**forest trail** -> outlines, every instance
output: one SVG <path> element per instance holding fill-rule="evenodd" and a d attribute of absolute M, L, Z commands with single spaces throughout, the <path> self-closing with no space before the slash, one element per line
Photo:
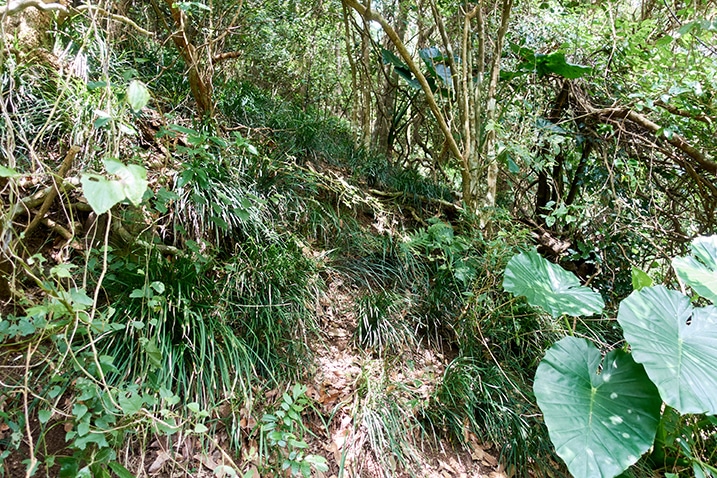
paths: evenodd
<path fill-rule="evenodd" d="M 316 437 L 309 442 L 312 453 L 326 456 L 330 466 L 329 472 L 312 475 L 323 478 L 354 477 L 370 478 L 395 477 L 454 478 L 506 478 L 510 476 L 498 462 L 497 455 L 490 444 L 480 444 L 473 433 L 467 432 L 473 449 L 468 451 L 446 441 L 444 437 L 437 441 L 418 430 L 410 439 L 413 448 L 405 453 L 410 456 L 407 469 L 403 471 L 386 469 L 386 463 L 396 464 L 396 460 L 391 457 L 382 462 L 372 451 L 370 417 L 363 413 L 362 401 L 371 400 L 368 382 L 375 384 L 389 383 L 385 396 L 399 400 L 408 398 L 401 395 L 401 388 L 409 388 L 427 400 L 440 379 L 450 359 L 436 351 L 419 344 L 416 350 L 406 352 L 408 357 L 387 357 L 359 349 L 353 339 L 357 324 L 355 302 L 359 291 L 346 282 L 345 278 L 338 274 L 329 274 L 326 288 L 317 302 L 318 325 L 324 334 L 316 340 L 309 341 L 315 356 L 314 368 L 307 384 L 307 395 L 315 401 L 316 407 L 327 420 L 326 426 L 317 415 L 309 425 Z M 412 370 L 402 365 L 408 363 Z"/>

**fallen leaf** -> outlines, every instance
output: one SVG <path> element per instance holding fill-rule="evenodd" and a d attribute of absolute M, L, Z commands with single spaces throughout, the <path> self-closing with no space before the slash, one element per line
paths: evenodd
<path fill-rule="evenodd" d="M 470 454 L 473 461 L 482 461 L 485 455 L 485 452 L 481 446 L 474 444 L 471 450 Z"/>
<path fill-rule="evenodd" d="M 194 455 L 194 459 L 200 462 L 200 463 L 211 471 L 213 471 L 217 468 L 218 464 L 214 460 L 213 458 L 205 454 L 198 454 Z"/>
<path fill-rule="evenodd" d="M 443 461 L 442 460 L 438 460 L 439 462 L 439 469 L 443 469 L 453 474 L 457 473 L 456 472 L 452 467 Z"/>
<path fill-rule="evenodd" d="M 156 458 L 147 470 L 150 474 L 158 472 L 162 467 L 165 463 L 173 458 L 165 451 L 161 450 L 157 452 L 157 456 Z"/>
<path fill-rule="evenodd" d="M 487 465 L 490 466 L 494 467 L 498 465 L 498 460 L 493 456 L 487 453 L 485 453 L 482 459 L 482 462 Z"/>

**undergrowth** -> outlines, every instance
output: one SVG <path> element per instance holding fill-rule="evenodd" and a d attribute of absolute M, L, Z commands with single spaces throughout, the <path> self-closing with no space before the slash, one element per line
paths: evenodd
<path fill-rule="evenodd" d="M 99 48 L 67 50 L 89 56 L 86 82 L 51 71 L 7 64 L 2 74 L 4 102 L 14 106 L 1 130 L 4 145 L 20 130 L 55 153 L 66 144 L 85 143 L 75 168 L 101 170 L 102 160 L 110 157 L 147 168 L 148 189 L 138 207 L 124 202 L 100 217 L 89 210 L 78 189 L 63 190 L 60 209 L 52 217 L 77 233 L 56 248 L 50 241 L 31 242 L 18 235 L 3 248 L 4 262 L 12 264 L 12 292 L 0 322 L 2 383 L 7 391 L 0 398 L 0 422 L 10 431 L 2 436 L 1 464 L 20 455 L 31 458 L 20 466 L 52 477 L 61 472 L 99 476 L 129 472 L 127 459 L 157 440 L 170 451 L 191 442 L 204 451 L 222 449 L 224 465 L 239 473 L 257 466 L 268 474 L 284 468 L 297 475 L 322 466 L 321 458 L 305 452 L 309 433 L 303 417 L 311 403 L 300 384 L 307 379 L 313 360 L 310 342 L 320 340 L 314 305 L 328 273 L 340 274 L 355 292 L 353 344 L 365 354 L 356 387 L 354 422 L 365 438 L 365 445 L 387 477 L 406 471 L 417 477 L 424 443 L 448 438 L 469 447 L 468 433 L 497 447 L 502 460 L 520 475 L 544 465 L 540 458 L 549 455 L 545 431 L 536 419 L 530 378 L 545 345 L 553 339 L 548 323 L 502 293 L 500 272 L 515 248 L 528 241 L 525 232 L 506 221 L 497 228 L 506 232 L 492 240 L 485 237 L 472 217 L 444 204 L 455 202 L 449 186 L 355 145 L 353 132 L 345 122 L 318 110 L 286 102 L 245 82 L 222 82 L 217 107 L 232 132 L 183 118 L 181 107 L 164 116 L 149 140 L 139 132 L 151 121 L 149 112 L 132 111 L 126 100 L 128 82 L 175 58 L 145 51 L 148 61 L 136 63 Z M 428 385 L 404 380 L 421 349 L 445 356 L 445 371 Z M 12 167 L 49 184 L 49 178 L 31 159 L 29 137 L 16 151 Z M 156 77 L 152 90 L 173 97 L 181 87 L 170 74 Z M 80 43 L 97 32 L 89 26 L 64 33 Z M 262 394 L 288 389 L 277 404 L 262 400 Z M 3 224 L 3 233 L 24 225 L 15 215 Z M 38 191 L 16 187 L 12 197 L 28 196 Z M 58 101 L 67 101 L 73 106 L 60 110 Z M 46 235 L 59 230 L 43 224 Z M 156 108 L 169 99 L 155 97 Z M 255 457 L 237 465 L 240 456 Z"/>

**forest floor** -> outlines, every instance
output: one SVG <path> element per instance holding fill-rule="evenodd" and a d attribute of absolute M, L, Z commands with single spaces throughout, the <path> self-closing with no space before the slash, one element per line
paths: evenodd
<path fill-rule="evenodd" d="M 498 462 L 497 454 L 490 444 L 480 443 L 475 435 L 468 432 L 466 437 L 471 444 L 471 451 L 444 440 L 437 440 L 418 433 L 409 440 L 412 444 L 410 470 L 397 465 L 395 470 L 386 469 L 386 463 L 397 463 L 392 457 L 377 457 L 371 450 L 369 433 L 357 412 L 366 399 L 365 391 L 359 390 L 361 381 L 381 383 L 389 373 L 389 383 L 396 384 L 395 399 L 400 399 L 400 384 L 414 387 L 414 391 L 426 400 L 451 359 L 431 348 L 419 346 L 406 357 L 380 357 L 357 347 L 352 339 L 356 328 L 355 303 L 358 292 L 340 273 L 329 273 L 326 278 L 326 287 L 316 302 L 317 324 L 322 335 L 309 338 L 309 344 L 314 354 L 314 367 L 308 370 L 303 384 L 313 402 L 313 412 L 308 408 L 304 423 L 312 436 L 305 438 L 309 446 L 307 452 L 326 457 L 330 470 L 325 473 L 313 471 L 312 476 L 318 478 L 354 477 L 359 478 L 409 477 L 428 478 L 505 478 L 509 476 Z M 128 447 L 121 459 L 137 477 L 175 478 L 233 476 L 220 472 L 219 465 L 232 464 L 245 471 L 244 478 L 262 478 L 277 476 L 250 470 L 257 470 L 256 440 L 248 441 L 248 451 L 243 449 L 241 459 L 232 458 L 226 430 L 219 428 L 209 440 L 215 445 L 208 448 L 187 435 L 169 446 L 160 439 L 151 441 L 148 448 Z M 25 477 L 29 447 L 23 446 L 5 461 L 4 470 L 8 478 Z M 45 454 L 54 453 L 62 456 L 65 445 L 64 434 L 67 429 L 59 422 L 45 436 Z M 56 464 L 48 470 L 43 465 L 35 476 L 61 476 Z M 248 431 L 257 426 L 257 418 L 247 413 L 242 428 Z M 411 369 L 398 365 L 398 360 L 411 361 Z M 6 427 L 0 429 L 0 438 L 11 431 Z M 281 390 L 274 390 L 269 395 L 281 395 Z M 266 394 L 263 400 L 272 400 Z M 32 427 L 39 430 L 37 422 Z"/>
<path fill-rule="evenodd" d="M 471 447 L 466 449 L 446 439 L 443 433 L 428 433 L 419 429 L 403 443 L 409 445 L 404 457 L 376 456 L 375 436 L 367 428 L 365 411 L 372 384 L 390 384 L 382 392 L 381 399 L 405 402 L 417 397 L 426 404 L 452 358 L 450 351 L 442 352 L 421 342 L 411 349 L 392 354 L 388 351 L 382 354 L 358 347 L 353 338 L 357 327 L 356 302 L 361 292 L 344 274 L 328 269 L 324 274 L 325 287 L 316 300 L 315 311 L 319 334 L 306 334 L 305 338 L 313 353 L 314 361 L 300 382 L 312 402 L 303 419 L 308 433 L 304 438 L 309 447 L 305 452 L 326 457 L 329 469 L 326 473 L 312 471 L 312 476 L 318 478 L 354 477 L 359 478 L 506 478 L 510 476 L 498 462 L 498 454 L 492 444 L 481 442 L 468 430 L 463 438 Z M 227 430 L 220 426 L 208 435 L 210 442 L 201 443 L 189 434 L 174 440 L 172 445 L 161 439 L 150 439 L 147 446 L 128 446 L 119 458 L 136 477 L 176 478 L 233 476 L 221 472 L 220 465 L 229 465 L 243 471 L 245 478 L 264 478 L 277 475 L 258 472 L 262 468 L 256 432 L 261 415 L 249 407 L 238 414 L 242 417 L 241 429 L 248 438 L 242 445 L 241 458 L 234 457 Z M 69 429 L 59 421 L 44 436 L 45 449 L 35 456 L 55 454 L 61 456 L 66 453 L 64 436 Z M 24 445 L 4 462 L 4 472 L 8 478 L 25 477 L 29 448 Z M 275 401 L 285 390 L 276 389 L 255 400 L 259 404 Z M 58 464 L 47 469 L 42 465 L 35 476 L 60 476 Z M 9 436 L 10 430 L 0 422 L 0 438 Z M 218 416 L 229 416 L 229 410 L 220 411 Z M 41 429 L 34 417 L 33 430 Z M 390 441 L 390 430 L 383 435 Z"/>
<path fill-rule="evenodd" d="M 508 478 L 498 461 L 496 454 L 491 452 L 491 445 L 479 443 L 474 434 L 469 435 L 473 450 L 469 451 L 449 443 L 416 437 L 413 470 L 413 475 L 407 472 L 392 473 L 384 469 L 366 448 L 369 437 L 366 429 L 352 412 L 360 408 L 361 395 L 356 390 L 361 374 L 369 374 L 365 379 L 379 382 L 383 373 L 391 373 L 391 383 L 421 384 L 418 392 L 427 399 L 437 379 L 441 377 L 450 359 L 430 348 L 420 347 L 411 353 L 412 371 L 407 371 L 405 367 L 396 367 L 395 373 L 386 369 L 391 359 L 379 358 L 358 348 L 353 344 L 352 337 L 357 326 L 354 308 L 356 292 L 337 275 L 329 278 L 326 290 L 316 306 L 320 329 L 324 331 L 323 340 L 314 341 L 311 345 L 316 357 L 315 369 L 308 393 L 316 402 L 324 416 L 333 417 L 326 428 L 320 422 L 311 424 L 317 436 L 311 444 L 311 452 L 325 456 L 330 463 L 330 472 L 316 476 L 334 478 L 338 476 L 339 466 L 343 459 L 346 476 L 372 478 L 388 476 L 404 477 L 415 476 L 430 478 Z"/>

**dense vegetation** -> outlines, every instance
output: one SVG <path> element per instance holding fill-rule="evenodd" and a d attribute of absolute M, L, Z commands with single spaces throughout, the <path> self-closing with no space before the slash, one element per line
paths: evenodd
<path fill-rule="evenodd" d="M 716 349 L 717 247 L 705 237 L 717 233 L 717 7 L 703 0 L 450 2 L 441 0 L 348 0 L 64 1 L 12 0 L 0 10 L 0 476 L 120 477 L 143 476 L 443 476 L 490 466 L 494 476 L 569 476 L 555 418 L 562 409 L 544 405 L 551 394 L 548 366 L 560 352 L 588 355 L 593 384 L 606 382 L 596 345 L 605 356 L 640 370 L 645 337 L 633 327 L 653 293 L 681 304 L 679 321 L 699 324 L 705 349 Z M 618 436 L 620 467 L 588 469 L 585 476 L 634 476 L 717 476 L 717 422 L 712 398 L 685 409 L 669 400 L 653 375 L 639 383 L 646 394 L 654 426 L 635 452 Z M 717 396 L 717 377 L 707 372 L 706 395 Z M 669 322 L 664 307 L 650 312 Z"/>

